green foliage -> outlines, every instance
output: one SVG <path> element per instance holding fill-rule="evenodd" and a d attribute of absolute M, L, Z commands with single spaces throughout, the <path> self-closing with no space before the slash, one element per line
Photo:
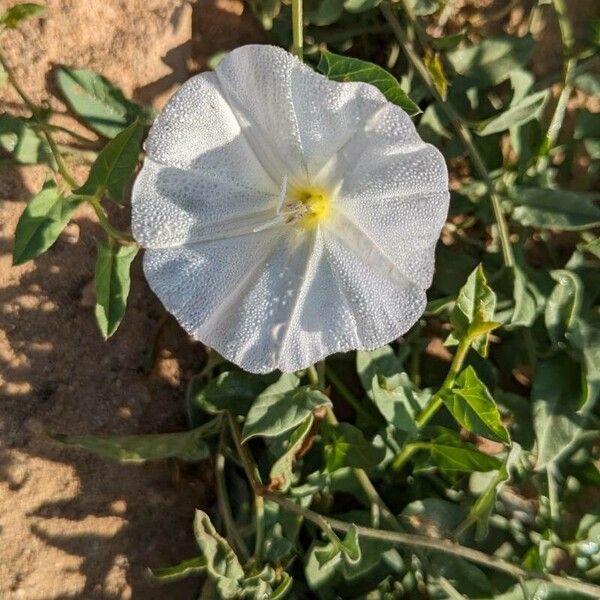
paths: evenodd
<path fill-rule="evenodd" d="M 41 16 L 45 11 L 45 6 L 33 3 L 21 3 L 13 6 L 6 10 L 0 17 L 0 25 L 10 29 L 15 28 L 22 22 L 32 18 Z"/>
<path fill-rule="evenodd" d="M 373 401 L 386 421 L 396 429 L 413 434 L 417 434 L 417 426 L 415 418 L 431 395 L 417 391 L 405 372 L 388 377 L 374 374 L 372 385 L 372 395 Z"/>
<path fill-rule="evenodd" d="M 434 430 L 434 436 L 429 442 L 422 444 L 422 448 L 429 452 L 428 460 L 419 465 L 418 470 L 423 470 L 433 466 L 448 473 L 480 471 L 484 472 L 499 469 L 502 463 L 496 458 L 480 452 L 475 446 L 462 440 L 456 433 L 448 429 L 439 427 Z"/>
<path fill-rule="evenodd" d="M 394 351 L 391 346 L 387 345 L 371 352 L 363 351 L 357 351 L 356 356 L 356 369 L 364 390 L 372 396 L 371 388 L 374 376 L 379 374 L 385 377 L 390 377 L 402 371 L 403 369 L 402 361 Z"/>
<path fill-rule="evenodd" d="M 322 54 L 317 68 L 331 80 L 345 82 L 364 82 L 373 85 L 379 89 L 389 101 L 403 108 L 409 115 L 413 116 L 421 112 L 419 108 L 402 89 L 396 78 L 384 69 L 372 63 L 357 59 L 339 55 L 325 50 L 320 53 Z"/>
<path fill-rule="evenodd" d="M 339 556 L 350 568 L 356 565 L 360 562 L 362 555 L 359 540 L 358 530 L 353 524 L 342 541 L 334 534 L 330 534 L 330 543 L 323 547 L 315 549 L 315 556 L 321 568 L 322 567 Z"/>
<path fill-rule="evenodd" d="M 62 67 L 56 71 L 56 81 L 60 90 L 73 112 L 95 131 L 108 138 L 113 138 L 138 119 L 144 122 L 150 120 L 152 115 L 151 109 L 141 106 L 126 99 L 122 91 L 110 81 L 90 69 Z"/>
<path fill-rule="evenodd" d="M 268 377 L 259 377 L 243 371 L 225 371 L 204 385 L 202 377 L 196 377 L 191 380 L 188 388 L 186 400 L 186 409 L 189 421 L 192 425 L 198 422 L 203 412 L 214 415 L 224 411 L 229 411 L 237 415 L 246 415 L 255 399 L 267 386 L 272 378 Z"/>
<path fill-rule="evenodd" d="M 515 186 L 509 190 L 509 197 L 517 206 L 514 210 L 512 215 L 515 220 L 525 226 L 556 230 L 579 230 L 588 229 L 600 224 L 600 209 L 593 202 L 595 196 L 588 194 L 543 188 L 521 187 Z"/>
<path fill-rule="evenodd" d="M 504 112 L 497 116 L 487 120 L 477 132 L 481 136 L 485 136 L 504 131 L 512 127 L 517 127 L 525 124 L 534 119 L 538 118 L 546 102 L 548 95 L 547 91 L 540 92 L 526 96 L 519 101 L 513 104 Z"/>
<path fill-rule="evenodd" d="M 209 449 L 205 441 L 206 436 L 215 434 L 215 423 L 184 432 L 138 435 L 111 435 L 77 436 L 58 434 L 52 434 L 53 438 L 63 444 L 80 447 L 100 456 L 126 463 L 141 464 L 151 460 L 161 460 L 169 458 L 175 458 L 183 461 L 194 462 L 209 458 Z"/>
<path fill-rule="evenodd" d="M 13 254 L 13 265 L 19 265 L 40 255 L 50 248 L 68 223 L 74 211 L 81 204 L 81 199 L 76 196 L 65 198 L 60 194 L 54 182 L 47 181 L 40 192 L 31 199 L 22 214 L 16 227 Z"/>
<path fill-rule="evenodd" d="M 285 492 L 289 489 L 293 481 L 293 470 L 297 455 L 301 450 L 313 428 L 315 421 L 314 415 L 311 412 L 305 419 L 292 433 L 287 444 L 287 448 L 284 453 L 272 466 L 269 474 L 270 480 L 270 487 L 277 489 L 278 491 Z"/>
<path fill-rule="evenodd" d="M 283 374 L 279 380 L 270 386 L 258 396 L 248 411 L 243 430 L 243 436 L 244 442 L 255 436 L 273 437 L 280 435 L 296 427 L 318 408 L 330 406 L 331 402 L 320 390 L 314 389 L 309 386 L 299 386 L 300 380 L 295 374 Z"/>
<path fill-rule="evenodd" d="M 348 423 L 340 423 L 334 426 L 328 426 L 325 432 L 325 444 L 324 451 L 325 467 L 329 473 L 344 467 L 350 467 L 367 469 L 374 467 L 382 461 L 385 455 L 385 448 L 375 446 L 367 440 L 359 429 Z"/>
<path fill-rule="evenodd" d="M 130 286 L 130 266 L 138 251 L 138 246 L 120 246 L 111 241 L 107 242 L 98 239 L 97 246 L 97 258 L 95 274 L 96 302 L 95 313 L 97 322 L 101 332 L 105 338 L 111 337 L 118 327 L 125 313 Z"/>
<path fill-rule="evenodd" d="M 552 277 L 557 283 L 547 301 L 545 312 L 545 322 L 547 331 L 553 343 L 557 345 L 564 340 L 565 336 L 573 327 L 579 316 L 582 304 L 583 286 L 579 277 L 574 273 L 568 270 L 558 270 L 551 273 Z"/>
<path fill-rule="evenodd" d="M 137 163 L 144 126 L 140 121 L 136 120 L 128 127 L 119 133 L 104 147 L 91 167 L 87 180 L 81 187 L 76 190 L 77 194 L 87 196 L 99 197 L 105 193 L 109 199 L 118 204 L 122 203 L 125 188 L 131 179 Z"/>
<path fill-rule="evenodd" d="M 533 424 L 537 442 L 537 468 L 541 469 L 553 461 L 574 441 L 579 430 L 581 421 L 577 412 L 582 403 L 581 376 L 580 367 L 566 353 L 562 352 L 550 358 L 539 361 L 537 366 L 531 394 L 533 405 Z"/>
<path fill-rule="evenodd" d="M 515 37 L 487 38 L 477 44 L 463 47 L 448 53 L 447 58 L 454 69 L 461 76 L 460 85 L 464 89 L 473 85 L 486 86 L 491 86 L 506 80 L 515 69 L 527 63 L 534 49 L 534 41 L 532 37 L 528 36 L 520 38 Z"/>
<path fill-rule="evenodd" d="M 176 565 L 167 567 L 160 567 L 155 569 L 151 569 L 151 575 L 156 579 L 162 582 L 167 582 L 179 580 L 194 575 L 203 573 L 206 568 L 207 562 L 203 557 L 196 557 L 194 558 L 185 560 Z"/>
<path fill-rule="evenodd" d="M 487 357 L 489 333 L 499 325 L 493 321 L 496 305 L 496 296 L 493 290 L 489 287 L 481 265 L 479 265 L 471 274 L 460 291 L 454 307 L 450 316 L 450 320 L 454 329 L 447 343 L 456 343 L 460 340 L 466 339 L 480 355 Z"/>
<path fill-rule="evenodd" d="M 509 435 L 501 421 L 500 414 L 495 402 L 487 388 L 479 378 L 473 367 L 468 366 L 458 377 L 452 390 L 442 396 L 444 403 L 459 424 L 469 431 L 476 434 L 505 443 L 509 443 Z"/>
<path fill-rule="evenodd" d="M 46 163 L 52 166 L 55 164 L 48 146 L 47 142 L 40 137 L 33 127 L 31 121 L 21 118 L 14 117 L 6 113 L 0 114 L 0 146 L 7 152 L 11 154 L 17 163 L 26 164 L 31 164 Z"/>
<path fill-rule="evenodd" d="M 559 597 L 558 587 L 526 580 L 517 585 L 490 566 L 473 565 L 469 552 L 447 553 L 441 540 L 452 540 L 538 572 L 566 570 L 568 584 L 598 576 L 599 514 L 588 506 L 589 490 L 600 483 L 597 457 L 600 386 L 600 271 L 598 264 L 600 125 L 598 114 L 581 109 L 565 117 L 557 97 L 549 98 L 548 85 L 560 85 L 568 71 L 556 70 L 541 82 L 529 64 L 536 41 L 530 36 L 481 37 L 476 25 L 459 31 L 447 3 L 435 0 L 407 0 L 409 11 L 375 0 L 304 0 L 305 59 L 333 81 L 370 83 L 413 117 L 421 135 L 442 150 L 453 176 L 450 216 L 436 254 L 436 268 L 425 314 L 414 329 L 382 348 L 333 356 L 324 370 L 259 376 L 241 372 L 211 350 L 208 362 L 189 384 L 186 402 L 189 432 L 132 436 L 54 436 L 61 441 L 120 461 L 137 463 L 168 458 L 194 462 L 208 458 L 218 442 L 218 520 L 199 510 L 193 525 L 201 555 L 152 572 L 161 582 L 202 575 L 204 598 L 496 598 L 522 598 L 523 594 Z M 109 141 L 100 151 L 83 186 L 71 185 L 63 170 L 31 199 L 16 228 L 14 264 L 37 257 L 53 244 L 81 202 L 90 202 L 101 217 L 104 196 L 121 205 L 139 158 L 141 139 L 153 113 L 125 97 L 119 88 L 92 70 L 61 67 L 56 71 L 56 82 L 73 115 Z M 124 315 L 136 245 L 105 222 L 108 241 L 98 243 L 96 314 L 104 337 L 114 333 Z M 45 136 L 53 133 L 50 110 L 38 106 L 31 118 L 0 114 L 0 145 L 14 163 L 59 166 Z M 276 43 L 290 48 L 289 5 L 278 0 L 250 0 L 249 6 Z M 579 92 L 597 96 L 600 82 L 592 67 L 597 48 L 592 41 L 577 40 L 576 53 L 562 49 L 574 64 L 572 84 Z M 435 539 L 435 550 L 369 537 L 373 530 L 389 536 L 407 530 Z M 0 17 L 0 24 L 10 27 L 40 11 L 19 5 Z M 395 14 L 406 40 L 381 15 Z M 571 166 L 590 163 L 575 182 Z M 503 252 L 502 220 L 513 257 Z M 411 46 L 419 64 L 402 52 Z M 11 81 L 3 68 L 0 81 Z"/>

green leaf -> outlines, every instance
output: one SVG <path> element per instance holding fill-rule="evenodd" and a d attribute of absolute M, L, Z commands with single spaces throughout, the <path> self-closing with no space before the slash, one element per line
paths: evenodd
<path fill-rule="evenodd" d="M 590 228 L 600 224 L 600 209 L 593 202 L 594 196 L 589 194 L 559 190 L 515 186 L 509 189 L 509 198 L 518 205 L 514 210 L 512 214 L 513 219 L 525 226 L 529 226 L 547 229 L 580 230 Z"/>
<path fill-rule="evenodd" d="M 409 114 L 413 116 L 422 112 L 419 108 L 402 89 L 397 79 L 384 69 L 372 63 L 353 58 L 335 54 L 323 49 L 317 69 L 331 80 L 345 82 L 364 82 L 375 86 L 383 93 L 387 100 L 399 106 Z"/>
<path fill-rule="evenodd" d="M 96 302 L 95 312 L 98 325 L 105 339 L 109 338 L 117 329 L 124 315 L 130 287 L 130 266 L 138 251 L 138 246 L 124 246 L 116 245 L 112 242 L 97 241 L 97 258 L 95 274 Z"/>
<path fill-rule="evenodd" d="M 44 185 L 41 191 L 30 200 L 22 214 L 16 227 L 13 254 L 13 265 L 19 265 L 40 255 L 52 246 L 69 221 L 74 211 L 81 204 L 81 199 L 74 196 L 65 199 L 60 194 L 54 182 L 49 180 Z"/>
<path fill-rule="evenodd" d="M 437 91 L 444 101 L 447 99 L 448 88 L 449 84 L 444 69 L 443 64 L 438 53 L 427 52 L 424 59 L 424 64 Z"/>
<path fill-rule="evenodd" d="M 426 446 L 430 453 L 431 464 L 444 471 L 451 472 L 465 472 L 480 471 L 484 472 L 499 469 L 502 463 L 499 459 L 485 454 L 476 449 L 473 445 L 463 441 L 458 434 L 450 430 L 440 427 L 435 428 L 437 435 Z"/>
<path fill-rule="evenodd" d="M 371 468 L 379 464 L 385 456 L 385 448 L 375 446 L 365 438 L 361 431 L 349 423 L 340 423 L 335 426 L 327 426 L 324 434 L 327 440 L 324 450 L 325 463 L 327 471 L 331 472 L 344 467 L 362 468 L 366 469 Z"/>
<path fill-rule="evenodd" d="M 542 469 L 557 458 L 574 439 L 580 429 L 579 418 L 577 411 L 581 403 L 581 369 L 566 353 L 560 353 L 551 358 L 543 359 L 538 362 L 533 382 L 531 396 L 533 408 L 533 424 L 537 442 L 537 469 Z"/>
<path fill-rule="evenodd" d="M 373 377 L 377 374 L 386 377 L 390 377 L 403 371 L 403 366 L 402 361 L 396 354 L 391 346 L 387 345 L 372 351 L 362 351 L 360 350 L 356 352 L 356 369 L 362 385 L 365 391 L 372 397 L 372 387 Z"/>
<path fill-rule="evenodd" d="M 203 438 L 219 433 L 212 421 L 211 423 L 185 432 L 133 435 L 97 435 L 75 436 L 59 434 L 52 434 L 52 438 L 64 444 L 81 447 L 100 456 L 113 459 L 125 463 L 141 464 L 151 460 L 159 460 L 174 458 L 189 462 L 195 462 L 203 460 L 209 457 L 210 451 Z"/>
<path fill-rule="evenodd" d="M 466 37 L 466 30 L 462 30 L 462 31 L 442 37 L 430 37 L 429 41 L 431 45 L 435 50 L 446 51 L 454 50 Z"/>
<path fill-rule="evenodd" d="M 270 471 L 270 483 L 269 487 L 283 493 L 289 489 L 293 481 L 293 469 L 297 454 L 301 449 L 307 437 L 310 433 L 313 427 L 314 421 L 314 417 L 311 412 L 306 418 L 294 431 L 291 435 L 285 452 L 273 465 Z"/>
<path fill-rule="evenodd" d="M 341 17 L 343 10 L 343 0 L 318 0 L 314 2 L 306 1 L 304 9 L 304 13 L 309 22 L 314 25 L 321 26 L 331 25 Z"/>
<path fill-rule="evenodd" d="M 474 349 L 483 356 L 487 356 L 489 333 L 497 324 L 493 323 L 493 319 L 496 305 L 496 295 L 488 285 L 481 265 L 479 265 L 470 275 L 460 291 L 455 305 L 450 316 L 450 319 L 454 329 L 452 335 L 454 340 L 459 340 L 468 337 Z"/>
<path fill-rule="evenodd" d="M 314 389 L 309 386 L 298 387 L 299 381 L 298 377 L 292 373 L 284 373 L 277 382 L 271 385 L 258 396 L 252 405 L 247 415 L 243 430 L 243 438 L 244 442 L 255 436 L 273 437 L 284 433 L 300 425 L 315 409 L 326 406 L 331 406 L 331 402 L 321 391 Z"/>
<path fill-rule="evenodd" d="M 574 78 L 574 82 L 575 86 L 582 90 L 587 94 L 591 96 L 600 96 L 600 77 L 596 74 L 588 72 L 583 72 L 582 74 L 578 75 Z"/>
<path fill-rule="evenodd" d="M 225 538 L 217 532 L 206 513 L 197 509 L 194 521 L 194 532 L 197 543 L 206 561 L 206 570 L 209 577 L 216 585 L 221 597 L 227 599 L 231 599 L 240 597 L 241 588 L 240 581 L 244 576 L 244 571 L 236 555 Z"/>
<path fill-rule="evenodd" d="M 270 31 L 273 27 L 273 20 L 279 15 L 281 8 L 281 0 L 249 0 L 250 6 L 264 29 Z"/>
<path fill-rule="evenodd" d="M 154 569 L 150 569 L 151 576 L 163 582 L 170 582 L 186 578 L 190 576 L 199 575 L 205 571 L 207 562 L 203 557 L 195 557 L 183 561 L 177 565 L 166 567 L 161 567 Z"/>
<path fill-rule="evenodd" d="M 447 59 L 458 74 L 463 75 L 466 79 L 461 85 L 461 90 L 474 85 L 485 86 L 491 86 L 499 83 L 510 77 L 511 72 L 527 63 L 533 51 L 534 41 L 531 36 L 519 37 L 493 37 L 484 39 L 478 44 L 458 49 L 447 54 Z"/>
<path fill-rule="evenodd" d="M 510 440 L 508 433 L 501 420 L 497 406 L 486 386 L 478 377 L 472 366 L 469 366 L 461 372 L 456 381 L 455 387 L 448 393 L 443 395 L 443 402 L 459 424 L 472 433 L 508 444 Z"/>
<path fill-rule="evenodd" d="M 33 3 L 20 3 L 22 4 L 17 4 L 11 7 L 0 16 L 0 24 L 8 28 L 14 28 L 23 21 L 34 17 L 41 16 L 46 10 L 45 6 Z"/>
<path fill-rule="evenodd" d="M 153 115 L 150 108 L 141 106 L 126 99 L 122 91 L 110 81 L 91 70 L 62 67 L 56 71 L 56 82 L 63 95 L 71 108 L 83 121 L 100 134 L 108 138 L 113 138 L 138 118 L 145 122 L 149 121 Z"/>
<path fill-rule="evenodd" d="M 216 378 L 209 381 L 205 386 L 200 389 L 195 385 L 190 385 L 186 403 L 188 414 L 200 410 L 210 414 L 216 414 L 223 411 L 230 411 L 237 415 L 245 416 L 256 398 L 265 388 L 270 378 L 262 377 L 242 371 L 227 371 L 222 373 Z"/>
<path fill-rule="evenodd" d="M 40 138 L 31 126 L 31 122 L 21 118 L 14 117 L 3 112 L 0 116 L 0 145 L 4 150 L 12 155 L 15 161 L 21 164 L 35 164 L 46 163 L 53 166 L 54 162 L 51 152 L 46 142 Z"/>
<path fill-rule="evenodd" d="M 550 274 L 557 283 L 547 300 L 545 312 L 545 323 L 551 340 L 555 345 L 564 340 L 566 334 L 573 326 L 580 313 L 583 293 L 583 285 L 580 278 L 572 271 L 564 269 L 552 271 Z"/>
<path fill-rule="evenodd" d="M 355 524 L 352 524 L 345 536 L 343 541 L 338 538 L 333 532 L 328 532 L 331 542 L 325 546 L 315 549 L 315 557 L 321 568 L 339 555 L 340 555 L 345 563 L 351 567 L 356 565 L 360 562 L 362 553 L 359 542 L 358 530 Z"/>
<path fill-rule="evenodd" d="M 594 409 L 597 402 L 600 398 L 600 315 L 596 314 L 585 319 L 581 318 L 576 321 L 573 327 L 566 333 L 566 337 L 571 346 L 577 349 L 581 355 L 583 372 L 586 384 L 585 397 L 580 412 L 587 417 Z"/>
<path fill-rule="evenodd" d="M 344 5 L 345 10 L 351 13 L 358 13 L 367 11 L 372 9 L 376 7 L 380 4 L 382 0 L 345 0 Z"/>
<path fill-rule="evenodd" d="M 389 377 L 373 375 L 372 390 L 373 401 L 386 421 L 398 429 L 409 433 L 416 434 L 418 430 L 415 419 L 429 395 L 424 398 L 422 392 L 418 400 L 416 390 L 405 372 Z"/>
<path fill-rule="evenodd" d="M 542 111 L 548 96 L 548 91 L 546 90 L 527 96 L 515 104 L 510 106 L 506 111 L 495 117 L 486 121 L 476 132 L 481 136 L 485 136 L 504 131 L 512 127 L 516 127 L 524 124 L 539 117 Z"/>
<path fill-rule="evenodd" d="M 75 193 L 83 195 L 100 197 L 104 193 L 117 204 L 121 204 L 125 187 L 133 175 L 138 159 L 141 140 L 144 128 L 141 122 L 136 120 L 133 124 L 116 135 L 116 137 L 107 143 L 93 163 L 87 181 Z"/>
<path fill-rule="evenodd" d="M 497 495 L 502 487 L 510 479 L 510 472 L 519 459 L 523 451 L 519 444 L 514 443 L 501 467 L 491 479 L 483 492 L 470 508 L 468 520 L 477 523 L 476 540 L 482 540 L 487 536 L 488 530 L 489 518 L 494 508 Z"/>
<path fill-rule="evenodd" d="M 579 111 L 577 115 L 574 134 L 575 139 L 587 139 L 592 138 L 596 139 L 600 138 L 600 114 L 587 111 Z"/>
<path fill-rule="evenodd" d="M 519 266 L 515 265 L 512 269 L 513 291 L 513 296 L 514 306 L 512 315 L 510 319 L 510 325 L 528 327 L 532 325 L 537 315 L 537 304 L 536 297 L 529 288 L 527 278 L 524 272 Z"/>
<path fill-rule="evenodd" d="M 279 584 L 271 593 L 268 598 L 268 600 L 281 600 L 287 596 L 292 589 L 293 585 L 293 579 L 288 573 L 284 572 L 282 576 L 282 580 Z"/>

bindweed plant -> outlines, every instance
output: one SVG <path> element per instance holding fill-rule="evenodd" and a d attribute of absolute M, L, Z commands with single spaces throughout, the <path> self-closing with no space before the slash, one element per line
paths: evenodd
<path fill-rule="evenodd" d="M 15 234 L 14 265 L 48 251 L 81 203 L 91 204 L 107 237 L 98 242 L 96 319 L 105 338 L 116 332 L 126 309 L 130 265 L 143 246 L 146 278 L 161 301 L 189 333 L 212 348 L 202 372 L 191 378 L 185 400 L 189 431 L 135 436 L 53 436 L 58 440 L 126 463 L 168 459 L 211 464 L 218 503 L 197 511 L 193 524 L 199 555 L 151 572 L 158 581 L 199 576 L 200 598 L 600 598 L 600 537 L 597 400 L 600 393 L 600 350 L 598 206 L 599 115 L 579 109 L 570 139 L 561 134 L 573 90 L 598 94 L 598 21 L 585 40 L 575 40 L 564 0 L 534 3 L 528 19 L 558 18 L 564 59 L 562 72 L 540 83 L 531 71 L 533 36 L 476 38 L 471 31 L 452 29 L 452 2 L 354 0 L 249 2 L 277 46 L 246 46 L 228 53 L 214 69 L 187 81 L 159 115 L 127 99 L 115 85 L 90 70 L 61 67 L 55 81 L 74 115 L 107 142 L 92 158 L 86 182 L 71 175 L 72 151 L 56 143 L 51 111 L 30 101 L 1 54 L 4 77 L 19 93 L 31 116 L 0 115 L 0 144 L 18 164 L 47 163 L 52 173 L 22 214 Z M 124 206 L 131 179 L 143 159 L 132 193 L 132 233 L 114 228 L 107 215 L 107 202 Z M 43 14 L 39 5 L 21 3 L 0 16 L 4 28 Z M 575 155 L 589 164 L 585 180 L 574 187 L 570 171 Z"/>

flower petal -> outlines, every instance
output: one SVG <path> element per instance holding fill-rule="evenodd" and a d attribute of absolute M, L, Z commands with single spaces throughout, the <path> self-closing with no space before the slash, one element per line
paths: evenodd
<path fill-rule="evenodd" d="M 398 107 L 389 103 L 372 117 L 367 126 L 356 134 L 351 142 L 339 151 L 323 171 L 331 182 L 339 181 L 336 211 L 353 223 L 356 235 L 365 236 L 411 280 L 423 289 L 429 287 L 433 274 L 435 245 L 447 214 L 449 201 L 447 168 L 443 157 L 436 148 L 421 141 L 410 118 Z M 332 221 L 331 228 L 336 229 L 336 223 Z"/>
<path fill-rule="evenodd" d="M 276 190 L 265 191 L 256 189 L 246 182 L 223 178 L 215 175 L 209 170 L 187 169 L 166 166 L 147 157 L 134 185 L 132 205 L 132 230 L 137 241 L 147 248 L 172 247 L 195 242 L 252 232 L 258 226 L 274 216 L 277 207 L 278 199 Z"/>
<path fill-rule="evenodd" d="M 260 235 L 247 235 L 173 248 L 147 249 L 144 255 L 144 272 L 151 287 L 160 299 L 167 311 L 174 315 L 186 330 L 203 341 L 208 341 L 198 333 L 210 320 L 227 311 L 227 306 L 238 302 L 240 295 L 245 293 L 245 288 L 261 276 L 267 262 L 281 238 L 281 230 L 271 230 Z"/>
<path fill-rule="evenodd" d="M 263 164 L 278 176 L 285 172 L 290 176 L 292 185 L 299 180 L 312 180 L 337 151 L 348 143 L 370 117 L 389 103 L 376 87 L 362 83 L 341 83 L 328 80 L 280 48 L 264 45 L 247 45 L 232 51 L 219 63 L 216 72 L 223 89 L 250 143 Z M 419 140 L 411 123 L 406 132 Z M 395 141 L 404 143 L 404 135 Z"/>

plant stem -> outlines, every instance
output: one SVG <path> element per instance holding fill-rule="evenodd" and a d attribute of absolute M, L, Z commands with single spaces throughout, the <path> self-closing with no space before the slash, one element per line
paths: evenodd
<path fill-rule="evenodd" d="M 553 0 L 553 4 L 558 20 L 561 38 L 563 55 L 563 86 L 550 121 L 546 135 L 541 147 L 537 165 L 538 172 L 543 171 L 548 165 L 550 152 L 554 147 L 558 138 L 565 117 L 568 101 L 571 96 L 573 89 L 572 81 L 574 76 L 577 64 L 577 58 L 573 55 L 574 39 L 571 23 L 569 19 L 565 0 Z"/>
<path fill-rule="evenodd" d="M 427 424 L 437 411 L 442 404 L 442 398 L 443 394 L 452 388 L 456 379 L 462 368 L 471 344 L 471 339 L 467 336 L 460 341 L 450 367 L 450 369 L 440 388 L 432 398 L 426 407 L 416 419 L 417 426 L 420 430 Z"/>
<path fill-rule="evenodd" d="M 293 44 L 292 53 L 302 61 L 303 59 L 303 9 L 302 0 L 292 0 L 292 26 Z"/>
<path fill-rule="evenodd" d="M 40 117 L 39 111 L 37 107 L 21 87 L 15 77 L 2 52 L 0 52 L 0 63 L 7 74 L 8 81 L 14 88 L 32 114 L 33 118 L 35 119 L 42 130 L 42 134 L 48 144 L 56 163 L 59 172 L 65 181 L 72 189 L 79 187 L 76 181 L 70 174 L 64 162 L 63 158 L 49 132 L 45 129 L 45 125 Z"/>
<path fill-rule="evenodd" d="M 545 574 L 528 570 L 493 555 L 489 555 L 475 549 L 463 546 L 449 540 L 419 535 L 377 529 L 361 526 L 357 526 L 358 535 L 373 540 L 399 545 L 431 550 L 457 556 L 478 564 L 506 573 L 514 577 L 518 580 L 520 577 L 547 581 L 559 587 L 597 597 L 600 593 L 600 586 L 558 576 Z M 309 509 L 304 508 L 275 493 L 265 492 L 264 497 L 280 506 L 287 511 L 300 516 L 326 530 L 330 528 L 343 532 L 349 531 L 352 524 L 334 518 L 326 517 Z"/>
<path fill-rule="evenodd" d="M 231 412 L 227 411 L 226 416 L 234 444 L 243 466 L 244 470 L 253 490 L 255 498 L 255 550 L 253 558 L 260 564 L 262 558 L 265 535 L 264 529 L 265 525 L 264 518 L 264 497 L 261 493 L 263 486 L 258 469 L 246 446 L 243 444 L 241 432 L 236 418 Z"/>
<path fill-rule="evenodd" d="M 317 386 L 321 383 L 320 382 L 319 376 L 316 368 L 314 365 L 310 365 L 312 366 L 309 366 L 306 372 L 310 383 L 313 385 Z"/>
<path fill-rule="evenodd" d="M 263 497 L 259 495 L 255 495 L 255 519 L 256 525 L 255 542 L 255 546 L 253 558 L 259 566 L 262 564 L 262 556 L 265 537 L 265 530 L 264 507 L 265 502 Z"/>
<path fill-rule="evenodd" d="M 336 373 L 329 367 L 326 370 L 327 379 L 333 384 L 333 386 L 344 400 L 352 407 L 357 414 L 359 414 L 365 418 L 370 422 L 374 424 L 378 424 L 376 419 L 369 411 L 364 408 L 360 402 L 347 387 Z"/>
<path fill-rule="evenodd" d="M 238 533 L 238 529 L 233 519 L 225 480 L 225 456 L 224 454 L 228 428 L 223 423 L 220 435 L 215 461 L 215 473 L 217 492 L 217 499 L 219 510 L 224 522 L 226 533 L 236 552 L 242 559 L 244 563 L 248 560 L 250 555 L 247 547 L 244 541 Z"/>
<path fill-rule="evenodd" d="M 470 131 L 452 105 L 448 100 L 444 100 L 437 90 L 424 64 L 417 54 L 388 2 L 383 2 L 380 6 L 383 14 L 400 44 L 407 58 L 437 101 L 440 107 L 446 114 L 464 145 L 470 157 L 474 167 L 486 186 L 489 195 L 499 234 L 504 264 L 509 267 L 514 265 L 514 256 L 509 234 L 508 225 L 502 210 L 501 201 L 495 190 L 494 184 L 489 174 L 485 163 L 475 145 Z M 408 20 L 415 26 L 415 23 L 407 12 Z M 407 5 L 406 1 L 402 0 L 402 4 L 405 9 Z"/>
<path fill-rule="evenodd" d="M 416 418 L 416 425 L 419 430 L 425 427 L 443 404 L 443 395 L 451 389 L 456 379 L 462 368 L 471 344 L 471 339 L 467 336 L 460 341 L 450 367 L 447 375 L 438 391 L 433 395 L 426 406 Z M 395 458 L 391 466 L 393 470 L 400 470 L 413 455 L 418 450 L 423 448 L 423 443 L 416 442 L 407 444 L 404 448 Z"/>
<path fill-rule="evenodd" d="M 108 220 L 105 212 L 98 198 L 94 196 L 87 197 L 88 201 L 94 209 L 101 225 L 109 237 L 122 242 L 132 243 L 136 243 L 134 238 L 131 235 L 121 231 L 112 226 Z"/>

